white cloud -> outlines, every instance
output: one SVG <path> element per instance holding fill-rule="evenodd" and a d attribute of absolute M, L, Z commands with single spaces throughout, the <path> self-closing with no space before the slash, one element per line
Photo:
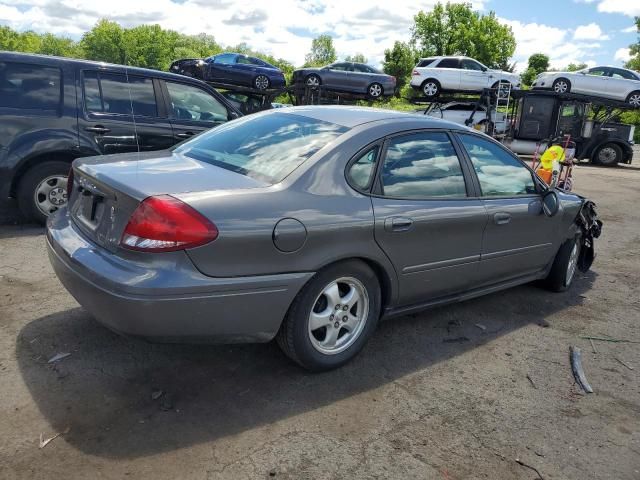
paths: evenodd
<path fill-rule="evenodd" d="M 598 6 L 598 11 L 606 13 L 619 13 L 624 14 L 630 16 L 636 16 L 640 15 L 640 1 L 636 0 L 601 0 Z"/>
<path fill-rule="evenodd" d="M 621 32 L 626 33 L 633 33 L 637 31 L 637 26 L 635 25 L 633 25 L 631 26 L 621 30 Z"/>
<path fill-rule="evenodd" d="M 631 54 L 629 48 L 620 48 L 615 52 L 614 56 L 614 60 L 615 60 L 626 63 L 627 62 L 631 59 Z"/>
<path fill-rule="evenodd" d="M 582 25 L 576 28 L 573 36 L 574 40 L 608 40 L 609 36 L 605 35 L 598 24 L 594 23 L 591 23 L 587 25 Z"/>

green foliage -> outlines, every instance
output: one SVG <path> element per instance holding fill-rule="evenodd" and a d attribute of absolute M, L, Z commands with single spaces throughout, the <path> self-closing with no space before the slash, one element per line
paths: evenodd
<path fill-rule="evenodd" d="M 640 17 L 635 17 L 636 28 L 638 35 L 637 41 L 633 44 L 629 46 L 631 58 L 625 65 L 625 67 L 633 70 L 640 71 Z"/>
<path fill-rule="evenodd" d="M 507 63 L 515 51 L 516 43 L 511 27 L 501 24 L 493 11 L 486 15 L 473 11 L 470 4 L 449 3 L 445 5 L 438 3 L 431 12 L 426 13 L 421 10 L 414 18 L 414 25 L 412 29 L 412 42 L 417 45 L 419 52 L 421 56 L 445 55 L 465 55 L 476 59 L 492 68 L 513 68 Z"/>
<path fill-rule="evenodd" d="M 636 144 L 640 143 L 640 111 L 636 110 L 628 111 L 621 113 L 620 118 L 621 122 L 627 124 L 635 125 L 634 140 Z"/>
<path fill-rule="evenodd" d="M 528 60 L 528 66 L 526 70 L 521 77 L 524 85 L 530 85 L 538 74 L 549 70 L 549 57 L 546 55 L 541 53 L 537 53 L 530 56 Z"/>
<path fill-rule="evenodd" d="M 350 62 L 366 64 L 368 63 L 368 59 L 361 53 L 357 53 L 353 55 L 345 57 L 345 61 Z"/>
<path fill-rule="evenodd" d="M 305 66 L 323 66 L 335 62 L 337 58 L 335 48 L 333 45 L 333 41 L 331 36 L 324 34 L 312 40 L 311 50 L 305 57 Z"/>
<path fill-rule="evenodd" d="M 412 70 L 416 63 L 416 55 L 412 47 L 407 43 L 396 41 L 392 49 L 386 49 L 384 53 L 383 70 L 386 74 L 391 75 L 396 77 L 397 87 L 397 96 L 401 95 L 400 91 L 408 83 Z"/>
<path fill-rule="evenodd" d="M 564 71 L 571 72 L 582 70 L 588 67 L 586 63 L 581 63 L 573 64 L 575 63 L 570 63 L 566 68 Z"/>

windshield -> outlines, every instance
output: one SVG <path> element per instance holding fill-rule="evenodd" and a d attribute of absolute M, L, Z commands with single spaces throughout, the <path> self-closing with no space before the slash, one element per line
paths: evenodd
<path fill-rule="evenodd" d="M 176 147 L 174 152 L 263 181 L 278 183 L 319 150 L 349 129 L 343 126 L 298 115 L 285 113 L 270 113 L 262 115 L 250 116 L 225 124 Z"/>

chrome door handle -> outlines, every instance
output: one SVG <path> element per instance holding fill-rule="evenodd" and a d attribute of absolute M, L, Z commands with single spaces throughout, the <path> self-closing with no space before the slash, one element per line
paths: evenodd
<path fill-rule="evenodd" d="M 192 132 L 183 132 L 185 133 L 180 133 L 176 134 L 177 137 L 184 138 L 188 138 L 194 135 L 194 133 Z"/>
<path fill-rule="evenodd" d="M 494 222 L 498 225 L 504 225 L 509 223 L 511 219 L 511 215 L 508 213 L 504 213 L 500 212 L 502 213 L 496 213 L 494 216 Z"/>
<path fill-rule="evenodd" d="M 85 127 L 85 130 L 91 132 L 99 134 L 103 134 L 111 131 L 109 130 L 111 129 L 102 126 L 100 125 L 95 125 L 97 126 L 89 127 Z"/>

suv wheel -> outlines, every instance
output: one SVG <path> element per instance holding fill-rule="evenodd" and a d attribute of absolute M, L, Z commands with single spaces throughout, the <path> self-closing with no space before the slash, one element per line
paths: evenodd
<path fill-rule="evenodd" d="M 441 87 L 438 81 L 434 79 L 427 79 L 422 85 L 422 91 L 425 96 L 431 98 L 436 97 L 439 95 Z"/>
<path fill-rule="evenodd" d="M 593 162 L 599 165 L 608 166 L 614 166 L 618 164 L 622 159 L 623 154 L 622 150 L 619 145 L 612 143 L 607 143 L 597 149 L 593 157 Z"/>
<path fill-rule="evenodd" d="M 42 224 L 46 222 L 47 217 L 56 211 L 67 203 L 67 196 L 66 185 L 70 164 L 62 161 L 49 161 L 38 164 L 27 171 L 20 180 L 17 191 L 18 205 L 23 215 L 29 220 Z"/>
<path fill-rule="evenodd" d="M 321 371 L 336 368 L 351 360 L 362 348 L 375 329 L 380 315 L 381 301 L 380 287 L 376 274 L 362 261 L 352 260 L 330 266 L 317 273 L 300 292 L 292 304 L 277 336 L 277 341 L 286 355 L 308 370 Z"/>

